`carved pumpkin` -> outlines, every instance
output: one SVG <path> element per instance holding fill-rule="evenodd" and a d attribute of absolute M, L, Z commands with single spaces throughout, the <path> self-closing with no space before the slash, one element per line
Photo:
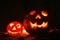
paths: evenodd
<path fill-rule="evenodd" d="M 24 36 L 28 35 L 28 32 L 26 31 L 21 23 L 17 21 L 12 21 L 14 22 L 9 23 L 7 27 L 7 33 L 11 36 Z"/>
<path fill-rule="evenodd" d="M 40 29 L 38 28 L 43 29 L 44 29 L 48 27 L 48 13 L 46 11 L 42 10 L 33 10 L 28 13 L 30 14 L 27 14 L 25 18 L 23 23 L 27 31 L 31 30 L 34 29 L 35 30 L 36 29 Z M 30 32 L 31 32 L 32 31 L 30 31 Z"/>

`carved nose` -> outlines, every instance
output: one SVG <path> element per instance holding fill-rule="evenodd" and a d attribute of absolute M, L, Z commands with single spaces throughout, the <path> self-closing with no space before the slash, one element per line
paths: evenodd
<path fill-rule="evenodd" d="M 37 16 L 36 15 L 35 19 L 41 19 L 41 17 L 38 13 Z"/>
<path fill-rule="evenodd" d="M 15 25 L 12 30 L 16 30 L 16 29 Z"/>

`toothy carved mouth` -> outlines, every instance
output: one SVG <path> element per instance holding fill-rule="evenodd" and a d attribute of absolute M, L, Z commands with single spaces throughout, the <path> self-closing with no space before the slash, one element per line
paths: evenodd
<path fill-rule="evenodd" d="M 23 33 L 19 32 L 13 32 L 9 30 L 8 31 L 9 33 L 14 34 L 22 33 L 19 35 L 29 35 L 29 34 L 25 29 L 21 32 Z"/>
<path fill-rule="evenodd" d="M 8 32 L 14 34 L 18 34 L 18 32 L 13 32 L 9 30 L 8 31 Z"/>
<path fill-rule="evenodd" d="M 30 24 L 31 28 L 47 28 L 48 24 L 48 22 L 43 22 L 42 24 L 38 25 L 36 21 L 34 24 L 30 21 Z"/>

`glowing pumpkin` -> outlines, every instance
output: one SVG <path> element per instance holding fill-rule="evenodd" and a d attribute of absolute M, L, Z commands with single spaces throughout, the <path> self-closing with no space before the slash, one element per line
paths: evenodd
<path fill-rule="evenodd" d="M 28 35 L 27 31 L 24 29 L 23 25 L 20 22 L 14 21 L 8 24 L 8 26 L 7 26 L 7 32 L 10 36 L 24 36 L 25 35 L 25 36 Z M 23 34 L 25 34 L 23 35 Z M 24 31 L 23 31 L 24 30 Z M 24 31 L 25 31 L 25 32 Z"/>
<path fill-rule="evenodd" d="M 42 10 L 33 10 L 28 13 L 30 14 L 27 14 L 25 18 L 23 23 L 27 31 L 34 29 L 39 29 L 37 28 L 44 29 L 48 27 L 48 13 L 46 11 Z"/>

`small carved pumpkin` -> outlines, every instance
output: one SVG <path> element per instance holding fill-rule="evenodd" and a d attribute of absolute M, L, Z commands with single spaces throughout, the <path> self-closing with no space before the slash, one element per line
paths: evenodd
<path fill-rule="evenodd" d="M 28 32 L 26 31 L 21 23 L 17 21 L 12 21 L 14 22 L 9 23 L 7 27 L 7 33 L 11 36 L 24 36 L 28 35 Z"/>

